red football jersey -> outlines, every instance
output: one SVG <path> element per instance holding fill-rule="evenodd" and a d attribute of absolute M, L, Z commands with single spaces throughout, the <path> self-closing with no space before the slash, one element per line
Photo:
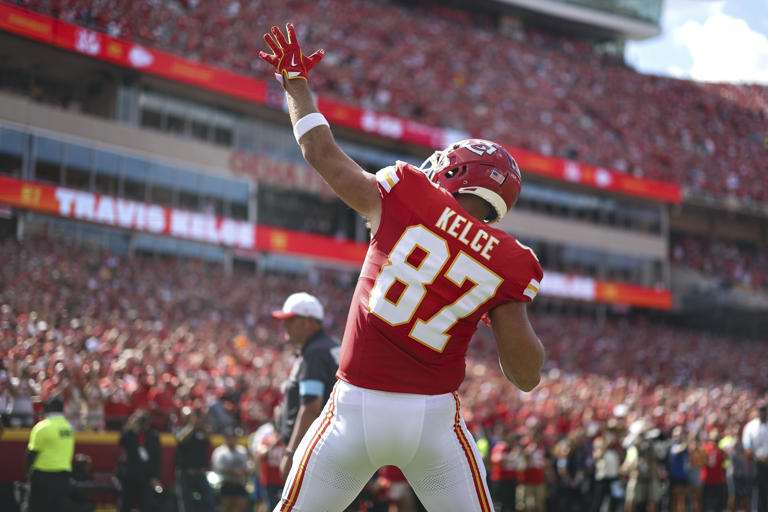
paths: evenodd
<path fill-rule="evenodd" d="M 381 223 L 371 241 L 351 305 L 343 339 L 338 378 L 361 387 L 385 391 L 424 394 L 438 394 L 456 391 L 464 377 L 467 346 L 482 315 L 500 304 L 512 301 L 530 301 L 536 296 L 543 272 L 533 251 L 508 234 L 474 219 L 460 206 L 452 195 L 429 181 L 425 174 L 407 163 L 399 162 L 394 166 L 382 169 L 376 175 L 382 203 Z"/>
<path fill-rule="evenodd" d="M 500 441 L 494 445 L 490 453 L 491 470 L 490 477 L 492 481 L 508 480 L 517 478 L 518 468 L 509 459 L 509 455 L 511 451 L 510 445 L 504 441 Z"/>
<path fill-rule="evenodd" d="M 280 470 L 280 464 L 285 452 L 285 444 L 279 438 L 278 434 L 273 431 L 261 438 L 259 443 L 259 447 L 265 447 L 270 446 L 265 456 L 260 459 L 260 471 L 259 480 L 262 485 L 273 485 L 280 486 L 285 483 Z"/>
<path fill-rule="evenodd" d="M 708 441 L 703 445 L 703 450 L 706 456 L 705 463 L 700 469 L 700 479 L 706 485 L 723 485 L 727 482 L 725 470 L 723 466 L 726 457 L 724 451 L 713 441 Z"/>
<path fill-rule="evenodd" d="M 540 485 L 545 483 L 546 453 L 543 447 L 538 446 L 529 454 L 527 467 L 525 471 L 525 475 L 524 479 L 526 484 L 531 485 Z"/>

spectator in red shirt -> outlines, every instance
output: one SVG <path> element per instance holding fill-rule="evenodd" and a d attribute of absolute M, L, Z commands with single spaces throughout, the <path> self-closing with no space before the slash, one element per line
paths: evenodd
<path fill-rule="evenodd" d="M 267 510 L 273 510 L 279 502 L 285 481 L 280 470 L 280 464 L 285 453 L 286 446 L 276 428 L 273 420 L 263 425 L 252 434 L 249 444 L 251 452 L 257 464 L 258 483 L 266 494 Z"/>
<path fill-rule="evenodd" d="M 702 448 L 705 456 L 703 465 L 700 470 L 702 486 L 702 502 L 704 511 L 722 512 L 726 508 L 727 500 L 726 473 L 724 467 L 726 456 L 725 452 L 718 446 L 719 431 L 714 428 L 709 433 L 709 439 L 704 444 Z"/>
<path fill-rule="evenodd" d="M 170 375 L 164 374 L 155 385 L 150 388 L 148 395 L 150 406 L 153 412 L 153 418 L 157 425 L 167 428 L 172 414 L 176 411 L 175 394 L 175 389 L 170 383 Z"/>
<path fill-rule="evenodd" d="M 104 410 L 106 430 L 120 430 L 132 411 L 131 407 L 130 398 L 122 386 L 122 382 L 116 376 L 116 383 L 111 383 L 107 384 L 107 397 L 104 404 Z"/>
<path fill-rule="evenodd" d="M 546 504 L 547 491 L 546 488 L 546 476 L 547 452 L 543 443 L 541 430 L 536 427 L 528 443 L 525 444 L 524 452 L 525 460 L 525 469 L 524 476 L 521 480 L 525 484 L 518 488 L 517 497 L 518 505 L 517 509 L 529 512 L 544 512 Z"/>
<path fill-rule="evenodd" d="M 152 386 L 151 383 L 151 378 L 143 374 L 140 378 L 138 387 L 133 393 L 131 399 L 132 410 L 143 409 L 151 410 L 150 399 L 150 394 Z"/>
<path fill-rule="evenodd" d="M 490 477 L 490 491 L 497 509 L 501 512 L 514 512 L 516 508 L 516 494 L 518 482 L 518 470 L 521 466 L 523 457 L 519 436 L 509 433 L 504 440 L 497 442 L 491 450 L 490 457 L 491 468 Z"/>

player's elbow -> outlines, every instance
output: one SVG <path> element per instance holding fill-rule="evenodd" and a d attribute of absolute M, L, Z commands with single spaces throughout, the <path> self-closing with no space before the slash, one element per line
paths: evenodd
<path fill-rule="evenodd" d="M 527 392 L 532 390 L 541 382 L 541 372 L 546 356 L 543 346 L 537 338 L 532 338 L 529 345 L 520 348 L 516 351 L 503 353 L 500 357 L 500 362 L 504 375 L 517 387 L 523 391 Z"/>
<path fill-rule="evenodd" d="M 529 392 L 536 388 L 536 387 L 540 382 L 541 378 L 539 373 L 535 373 L 537 374 L 533 375 L 515 378 L 514 380 L 510 379 L 514 385 L 524 392 Z"/>
<path fill-rule="evenodd" d="M 533 364 L 529 363 L 524 365 L 516 364 L 513 362 L 506 362 L 502 359 L 499 359 L 503 374 L 509 381 L 522 391 L 527 392 L 532 390 L 540 383 L 541 377 L 540 372 L 541 368 L 541 364 Z"/>

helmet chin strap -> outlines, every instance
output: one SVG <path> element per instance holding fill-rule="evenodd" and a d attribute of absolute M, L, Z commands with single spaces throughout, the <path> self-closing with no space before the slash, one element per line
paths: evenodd
<path fill-rule="evenodd" d="M 466 187 L 458 189 L 457 194 L 472 194 L 486 201 L 491 207 L 492 211 L 496 213 L 496 217 L 491 220 L 483 220 L 488 224 L 497 222 L 506 215 L 507 211 L 506 204 L 500 195 L 488 189 L 480 187 Z"/>

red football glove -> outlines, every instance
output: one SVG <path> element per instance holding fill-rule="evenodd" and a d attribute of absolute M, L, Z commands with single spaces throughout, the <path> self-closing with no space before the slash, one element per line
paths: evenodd
<path fill-rule="evenodd" d="M 289 23 L 286 26 L 288 37 L 287 41 L 278 27 L 273 26 L 271 30 L 274 38 L 268 34 L 264 34 L 264 40 L 274 53 L 270 55 L 263 51 L 259 51 L 259 57 L 276 68 L 275 78 L 285 87 L 286 79 L 307 79 L 307 75 L 314 65 L 322 59 L 326 51 L 322 49 L 318 50 L 308 57 L 303 55 L 299 45 L 293 25 Z"/>

